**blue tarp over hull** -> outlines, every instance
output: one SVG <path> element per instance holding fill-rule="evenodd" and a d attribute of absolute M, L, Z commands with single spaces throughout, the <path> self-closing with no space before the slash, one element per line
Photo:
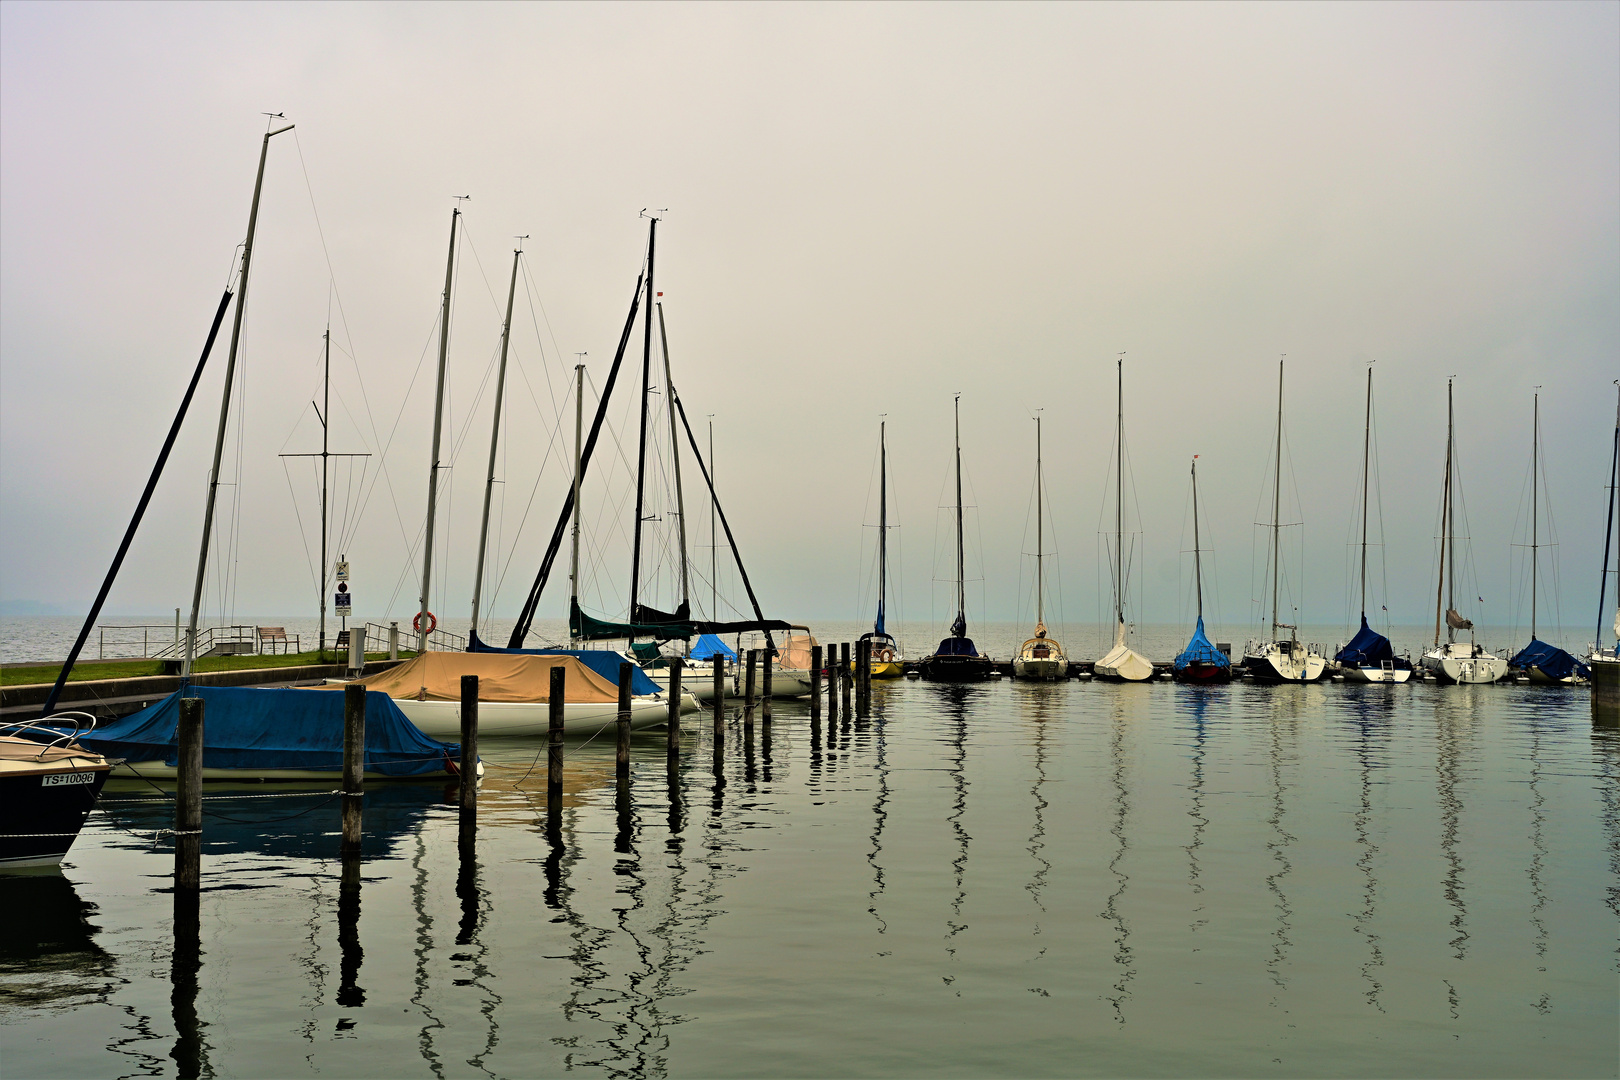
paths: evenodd
<path fill-rule="evenodd" d="M 1206 635 L 1203 620 L 1199 616 L 1194 634 L 1186 647 L 1175 659 L 1173 667 L 1177 671 L 1183 670 L 1190 664 L 1197 663 L 1212 664 L 1218 667 L 1230 668 L 1230 659 L 1210 642 Z"/>
<path fill-rule="evenodd" d="M 980 656 L 972 639 L 965 637 L 953 637 L 942 639 L 935 652 L 934 656 L 958 656 L 975 657 Z"/>
<path fill-rule="evenodd" d="M 1534 638 L 1531 643 L 1509 661 L 1511 667 L 1521 670 L 1536 668 L 1549 678 L 1555 680 L 1562 680 L 1574 675 L 1580 678 L 1590 678 L 1590 669 L 1566 651 Z"/>
<path fill-rule="evenodd" d="M 1334 659 L 1339 663 L 1358 667 L 1377 667 L 1386 661 L 1391 661 L 1397 669 L 1410 667 L 1408 662 L 1394 654 L 1391 641 L 1370 628 L 1364 613 L 1360 629 L 1353 639 L 1335 655 Z"/>
<path fill-rule="evenodd" d="M 570 650 L 559 648 L 533 649 L 518 649 L 494 647 L 482 642 L 475 633 L 471 637 L 467 651 L 524 655 L 564 655 L 576 657 L 610 682 L 613 686 L 618 686 L 619 664 L 626 661 L 621 652 L 605 650 Z M 634 695 L 654 694 L 660 692 L 660 688 L 639 666 L 633 665 L 631 690 Z"/>
<path fill-rule="evenodd" d="M 342 771 L 345 694 L 326 690 L 286 688 L 237 688 L 192 686 L 186 694 L 204 701 L 204 768 L 258 770 L 281 769 Z M 385 693 L 366 693 L 366 771 L 399 778 L 444 773 L 460 755 L 459 745 L 438 742 L 422 734 Z M 133 760 L 162 760 L 170 766 L 177 764 L 177 726 L 180 691 L 139 712 L 97 727 L 76 741 L 99 754 Z"/>
<path fill-rule="evenodd" d="M 733 662 L 738 658 L 736 652 L 725 644 L 720 638 L 712 634 L 702 634 L 689 653 L 691 660 L 708 660 L 717 652 Z"/>

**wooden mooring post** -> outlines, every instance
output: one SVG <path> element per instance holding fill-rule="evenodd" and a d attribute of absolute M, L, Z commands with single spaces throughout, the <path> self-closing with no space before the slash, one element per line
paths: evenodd
<path fill-rule="evenodd" d="M 826 647 L 825 658 L 827 713 L 829 732 L 836 725 L 838 717 L 838 687 L 839 681 L 837 673 L 837 645 L 830 644 Z"/>
<path fill-rule="evenodd" d="M 633 675 L 633 665 L 628 662 L 622 662 L 619 666 L 618 689 L 618 705 L 615 728 L 616 732 L 616 776 L 621 780 L 627 780 L 630 773 L 631 697 L 631 687 Z"/>
<path fill-rule="evenodd" d="M 713 724 L 713 739 L 717 748 L 723 744 L 725 729 L 724 698 L 725 694 L 723 657 L 716 653 L 713 680 L 713 698 L 712 702 Z"/>
<path fill-rule="evenodd" d="M 772 719 L 773 680 L 772 680 L 774 648 L 765 648 L 762 652 L 761 723 L 768 728 Z"/>
<path fill-rule="evenodd" d="M 744 709 L 743 718 L 745 730 L 751 731 L 754 721 L 754 714 L 756 698 L 756 672 L 759 650 L 750 648 L 746 653 Z"/>
<path fill-rule="evenodd" d="M 342 851 L 346 853 L 359 853 L 362 841 L 362 814 L 364 787 L 366 687 L 363 683 L 351 682 L 344 686 L 344 748 L 342 790 Z"/>
<path fill-rule="evenodd" d="M 174 886 L 177 896 L 183 892 L 196 892 L 200 887 L 201 817 L 203 752 L 204 702 L 199 698 L 182 698 L 179 703 L 177 764 L 178 778 L 176 797 Z"/>
<path fill-rule="evenodd" d="M 870 683 L 871 651 L 869 642 L 856 642 L 856 691 L 858 716 L 864 718 L 870 715 Z"/>
<path fill-rule="evenodd" d="M 811 685 L 810 698 L 810 714 L 812 722 L 819 721 L 821 713 L 821 698 L 823 651 L 821 645 L 816 645 L 811 647 L 810 678 Z"/>
<path fill-rule="evenodd" d="M 671 768 L 678 764 L 681 732 L 680 719 L 682 704 L 684 660 L 676 656 L 671 662 L 668 689 L 669 695 L 667 725 L 667 757 Z"/>
<path fill-rule="evenodd" d="M 563 786 L 566 669 L 559 665 L 550 668 L 549 697 L 548 796 L 548 815 L 555 820 L 561 816 Z"/>
<path fill-rule="evenodd" d="M 478 768 L 478 718 L 479 676 L 465 674 L 461 679 L 461 744 L 458 781 L 459 841 L 460 845 L 472 845 L 476 840 Z"/>
<path fill-rule="evenodd" d="M 842 699 L 842 710 L 846 722 L 850 717 L 852 712 L 851 707 L 851 694 L 853 679 L 851 668 L 851 647 L 849 642 L 840 643 L 839 679 Z"/>

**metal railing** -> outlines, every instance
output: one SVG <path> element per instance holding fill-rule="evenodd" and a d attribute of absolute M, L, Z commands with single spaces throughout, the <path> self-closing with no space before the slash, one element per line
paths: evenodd
<path fill-rule="evenodd" d="M 170 624 L 136 624 L 132 625 L 97 625 L 98 659 L 176 659 L 183 656 L 184 631 Z M 258 651 L 257 628 L 248 624 L 205 628 L 199 632 L 196 656 L 203 656 L 217 647 L 235 654 L 252 654 Z"/>

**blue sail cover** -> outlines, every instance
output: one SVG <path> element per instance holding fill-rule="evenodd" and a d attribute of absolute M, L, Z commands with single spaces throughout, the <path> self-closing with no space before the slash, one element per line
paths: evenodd
<path fill-rule="evenodd" d="M 1181 671 L 1191 664 L 1197 663 L 1210 664 L 1223 668 L 1230 668 L 1230 659 L 1213 645 L 1207 637 L 1201 615 L 1197 621 L 1196 629 L 1186 648 L 1174 660 L 1174 670 Z"/>
<path fill-rule="evenodd" d="M 1589 668 L 1566 651 L 1534 638 L 1531 643 L 1510 660 L 1510 666 L 1520 670 L 1527 670 L 1534 666 L 1552 680 L 1562 680 L 1574 675 L 1582 679 L 1591 677 Z"/>
<path fill-rule="evenodd" d="M 980 656 L 971 638 L 953 636 L 942 639 L 934 655 L 939 656 L 960 656 L 975 657 Z"/>
<path fill-rule="evenodd" d="M 575 657 L 614 685 L 618 685 L 620 663 L 625 661 L 625 657 L 617 651 L 603 650 L 569 650 L 560 648 L 520 649 L 494 647 L 485 643 L 474 633 L 470 638 L 467 651 L 506 654 L 529 655 L 563 655 Z M 638 695 L 659 693 L 662 689 L 638 666 L 633 664 L 631 694 Z"/>
<path fill-rule="evenodd" d="M 698 661 L 707 660 L 718 654 L 733 662 L 738 658 L 736 652 L 725 644 L 720 638 L 712 634 L 702 634 L 689 653 L 690 658 Z"/>
<path fill-rule="evenodd" d="M 204 701 L 204 767 L 223 769 L 284 769 L 341 771 L 343 763 L 344 693 L 313 689 L 192 686 L 188 694 Z M 387 694 L 373 690 L 366 694 L 365 770 L 395 778 L 444 773 L 459 756 L 460 746 L 431 740 L 411 723 Z M 170 766 L 177 765 L 177 730 L 179 691 L 162 701 L 78 737 L 77 742 L 99 754 L 133 760 L 162 760 Z"/>
<path fill-rule="evenodd" d="M 1392 661 L 1399 668 L 1407 665 L 1394 654 L 1391 641 L 1370 628 L 1365 614 L 1362 614 L 1360 629 L 1353 639 L 1337 653 L 1334 659 L 1339 663 L 1360 667 L 1376 667 L 1387 661 Z"/>

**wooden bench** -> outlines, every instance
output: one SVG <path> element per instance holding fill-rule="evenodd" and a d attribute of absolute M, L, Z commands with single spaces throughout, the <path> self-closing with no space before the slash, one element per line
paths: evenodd
<path fill-rule="evenodd" d="M 261 626 L 256 628 L 260 654 L 268 652 L 274 653 L 277 645 L 284 654 L 290 651 L 297 651 L 299 640 L 297 635 L 289 637 L 284 627 L 271 627 Z"/>

